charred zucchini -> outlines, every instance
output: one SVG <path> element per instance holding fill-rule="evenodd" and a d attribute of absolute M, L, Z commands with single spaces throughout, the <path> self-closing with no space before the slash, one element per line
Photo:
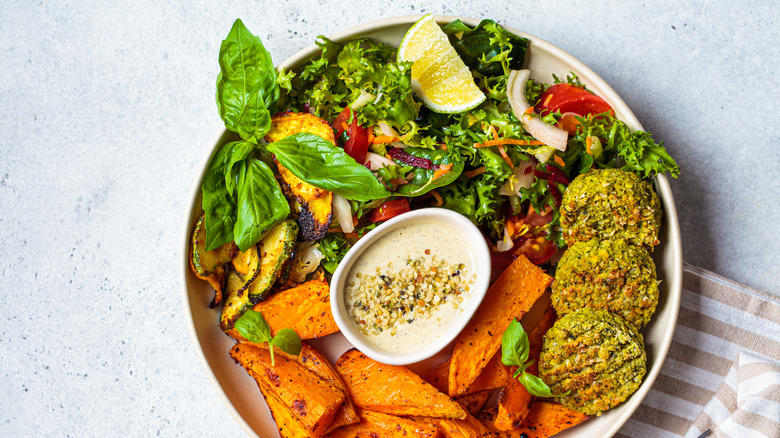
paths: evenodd
<path fill-rule="evenodd" d="M 222 291 L 224 283 L 226 271 L 224 265 L 232 259 L 238 249 L 234 242 L 227 243 L 211 251 L 206 251 L 205 246 L 205 242 L 206 236 L 203 215 L 196 223 L 191 242 L 190 262 L 191 268 L 198 278 L 208 281 L 215 291 L 215 295 L 211 302 L 210 307 L 214 308 L 220 304 L 222 300 Z"/>
<path fill-rule="evenodd" d="M 227 296 L 220 319 L 220 327 L 225 331 L 230 330 L 238 318 L 254 304 L 266 298 L 271 288 L 281 274 L 285 265 L 292 255 L 294 250 L 298 228 L 297 224 L 292 220 L 287 220 L 273 228 L 266 234 L 260 242 L 245 252 L 238 254 L 232 261 L 234 269 L 228 274 L 227 283 Z"/>
<path fill-rule="evenodd" d="M 271 229 L 257 245 L 257 250 L 260 255 L 260 266 L 259 273 L 249 286 L 249 298 L 254 304 L 266 298 L 275 282 L 281 275 L 285 266 L 293 254 L 295 247 L 298 230 L 298 226 L 293 220 L 288 220 Z"/>
<path fill-rule="evenodd" d="M 300 227 L 300 237 L 302 241 L 313 241 L 323 238 L 331 222 L 332 216 L 332 193 L 315 187 L 298 178 L 283 166 L 276 162 L 279 173 L 280 182 L 286 195 L 291 202 L 293 210 L 297 216 L 297 221 Z M 327 122 L 308 113 L 285 113 L 272 119 L 272 126 L 265 138 L 268 142 L 274 142 L 300 132 L 306 132 L 316 134 L 331 142 L 335 142 L 333 130 Z"/>
<path fill-rule="evenodd" d="M 220 328 L 224 331 L 232 329 L 235 323 L 246 310 L 251 308 L 253 304 L 249 299 L 248 289 L 245 280 L 241 275 L 234 271 L 230 271 L 227 276 L 226 289 L 227 295 L 220 318 Z"/>

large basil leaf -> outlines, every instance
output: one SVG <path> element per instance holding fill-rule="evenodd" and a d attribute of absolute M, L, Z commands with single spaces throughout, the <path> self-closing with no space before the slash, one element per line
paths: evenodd
<path fill-rule="evenodd" d="M 300 179 L 316 187 L 334 192 L 350 199 L 365 201 L 391 196 L 371 171 L 364 166 L 359 164 L 343 150 L 327 140 L 314 134 L 301 132 L 272 143 L 267 146 L 268 151 L 274 154 L 278 161 Z"/>
<path fill-rule="evenodd" d="M 220 71 L 218 76 L 216 98 L 220 115 L 229 130 L 239 133 L 243 139 L 256 142 L 270 129 L 271 119 L 271 110 L 279 97 L 279 88 L 276 83 L 277 74 L 275 70 L 269 53 L 264 47 L 260 38 L 252 34 L 244 25 L 241 20 L 237 19 L 227 37 L 221 44 L 219 57 Z"/>
<path fill-rule="evenodd" d="M 447 185 L 455 181 L 462 172 L 464 167 L 464 163 L 454 161 L 450 155 L 445 151 L 438 149 L 431 149 L 412 147 L 404 148 L 404 152 L 416 157 L 425 158 L 431 160 L 436 167 L 432 169 L 414 168 L 409 183 L 401 185 L 392 195 L 411 197 L 420 196 L 436 188 Z M 454 164 L 449 172 L 433 180 L 433 176 L 436 168 L 447 164 Z"/>
<path fill-rule="evenodd" d="M 240 250 L 245 251 L 260 240 L 269 229 L 284 220 L 290 214 L 289 205 L 274 177 L 273 171 L 261 160 L 254 158 L 249 158 L 239 163 L 237 219 L 233 233 L 236 243 Z"/>
<path fill-rule="evenodd" d="M 508 69 L 517 70 L 522 69 L 529 41 L 502 28 L 492 20 L 482 20 L 474 30 L 458 19 L 442 27 L 443 31 L 449 36 L 449 40 L 465 63 L 469 68 L 487 76 L 503 75 L 508 74 Z"/>
<path fill-rule="evenodd" d="M 233 195 L 235 183 L 238 177 L 238 164 L 244 160 L 251 153 L 255 146 L 254 144 L 245 141 L 231 142 L 232 147 L 229 160 L 224 169 L 226 188 L 229 194 Z"/>
<path fill-rule="evenodd" d="M 236 219 L 236 204 L 235 197 L 226 189 L 225 169 L 233 154 L 236 142 L 223 144 L 213 156 L 209 162 L 201 189 L 202 195 L 202 204 L 205 214 L 206 244 L 206 250 L 212 250 L 233 240 L 233 230 Z"/>

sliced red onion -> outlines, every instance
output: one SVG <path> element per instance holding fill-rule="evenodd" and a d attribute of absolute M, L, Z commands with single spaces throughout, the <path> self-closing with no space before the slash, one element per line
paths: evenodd
<path fill-rule="evenodd" d="M 541 141 L 545 144 L 561 151 L 565 151 L 568 143 L 568 132 L 554 126 L 547 124 L 538 117 L 526 113 L 526 110 L 531 107 L 528 103 L 525 94 L 525 87 L 531 71 L 525 70 L 513 70 L 509 76 L 507 86 L 507 96 L 512 109 L 516 117 L 523 125 L 526 130 L 537 140 Z"/>
<path fill-rule="evenodd" d="M 411 166 L 427 169 L 433 169 L 433 164 L 431 160 L 424 158 L 416 157 L 401 150 L 397 148 L 388 148 L 387 153 L 395 160 Z"/>
<path fill-rule="evenodd" d="M 531 187 L 535 179 L 533 168 L 535 164 L 531 161 L 527 161 L 515 166 L 513 173 L 513 177 L 510 177 L 504 185 L 499 189 L 498 193 L 503 196 L 520 195 L 520 189 L 523 188 L 527 189 Z"/>
<path fill-rule="evenodd" d="M 344 233 L 350 233 L 355 230 L 352 218 L 351 206 L 348 200 L 339 194 L 333 193 L 333 200 L 332 204 L 333 208 L 333 213 L 337 220 L 341 228 Z"/>
<path fill-rule="evenodd" d="M 367 155 L 365 165 L 371 170 L 376 170 L 380 168 L 385 167 L 396 165 L 394 161 L 383 156 L 372 152 L 368 152 Z"/>

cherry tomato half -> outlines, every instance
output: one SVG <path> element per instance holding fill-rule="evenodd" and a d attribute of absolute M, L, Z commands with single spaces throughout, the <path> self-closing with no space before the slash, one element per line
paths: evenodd
<path fill-rule="evenodd" d="M 566 83 L 562 83 L 551 86 L 540 95 L 539 102 L 534 109 L 541 115 L 545 115 L 550 112 L 558 111 L 561 113 L 571 112 L 583 116 L 590 114 L 599 114 L 607 111 L 613 112 L 609 104 L 600 97 L 582 88 Z"/>
<path fill-rule="evenodd" d="M 348 107 L 339 114 L 333 124 L 334 132 L 338 140 L 344 132 L 344 124 L 348 124 L 346 132 L 347 138 L 344 148 L 345 152 L 357 162 L 361 164 L 365 163 L 368 149 L 368 130 L 357 124 L 357 117 L 352 117 L 352 122 L 348 123 L 352 114 L 352 110 Z"/>
<path fill-rule="evenodd" d="M 410 211 L 410 207 L 408 201 L 404 198 L 394 200 L 385 202 L 377 208 L 369 212 L 367 217 L 372 222 L 376 222 L 385 221 L 399 215 Z"/>

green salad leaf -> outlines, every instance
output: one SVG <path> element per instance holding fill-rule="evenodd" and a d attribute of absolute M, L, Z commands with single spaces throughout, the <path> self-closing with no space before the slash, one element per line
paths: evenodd
<path fill-rule="evenodd" d="M 413 147 L 409 147 L 402 150 L 406 153 L 419 158 L 424 158 L 429 160 L 434 164 L 434 169 L 427 169 L 416 167 L 410 173 L 409 183 L 401 185 L 393 194 L 400 196 L 413 197 L 420 196 L 436 188 L 445 186 L 455 181 L 464 169 L 464 163 L 460 161 L 456 161 L 453 157 L 445 151 L 438 149 L 430 149 Z M 438 168 L 445 165 L 453 165 L 448 172 L 434 179 L 434 174 Z"/>
<path fill-rule="evenodd" d="M 318 249 L 324 257 L 321 263 L 322 267 L 331 274 L 334 273 L 339 264 L 351 247 L 351 245 L 346 240 L 343 234 L 339 233 L 328 233 L 325 237 L 318 241 Z"/>
<path fill-rule="evenodd" d="M 219 58 L 220 72 L 217 79 L 217 91 L 216 96 L 219 112 L 228 129 L 238 133 L 245 140 L 256 142 L 270 129 L 271 110 L 279 97 L 280 90 L 276 82 L 277 75 L 270 55 L 263 45 L 261 40 L 247 29 L 241 20 L 237 19 L 227 37 L 221 44 Z"/>
<path fill-rule="evenodd" d="M 509 71 L 522 69 L 528 45 L 528 40 L 503 29 L 494 20 L 483 20 L 473 29 L 466 25 L 460 20 L 456 20 L 442 27 L 442 30 L 449 36 L 449 40 L 468 67 L 484 75 L 507 75 Z"/>
<path fill-rule="evenodd" d="M 369 169 L 359 164 L 343 150 L 327 140 L 314 134 L 302 132 L 292 135 L 268 145 L 267 149 L 274 154 L 277 160 L 299 178 L 316 187 L 337 193 L 348 199 L 364 201 L 387 197 L 391 195 Z"/>
<path fill-rule="evenodd" d="M 271 359 L 272 366 L 275 366 L 274 351 L 274 345 L 287 354 L 296 355 L 300 354 L 302 345 L 300 337 L 291 329 L 282 329 L 277 332 L 276 336 L 272 336 L 270 327 L 261 312 L 249 309 L 236 321 L 234 327 L 241 335 L 249 341 L 255 343 L 268 343 Z"/>

